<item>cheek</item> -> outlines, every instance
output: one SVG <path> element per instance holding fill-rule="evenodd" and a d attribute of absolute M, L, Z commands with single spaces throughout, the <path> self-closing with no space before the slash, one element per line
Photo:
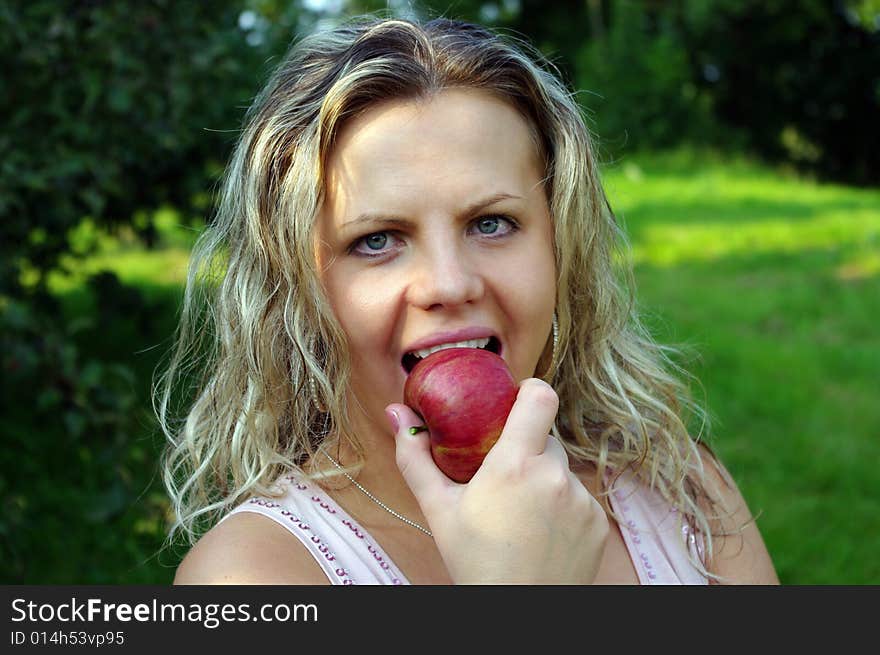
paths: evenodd
<path fill-rule="evenodd" d="M 537 247 L 529 249 L 528 257 L 513 260 L 493 272 L 494 287 L 499 290 L 499 300 L 509 323 L 509 336 L 515 347 L 509 354 L 519 380 L 531 376 L 546 344 L 556 300 L 555 264 L 552 255 L 536 258 L 534 254 L 545 250 Z"/>
<path fill-rule="evenodd" d="M 544 319 L 551 314 L 555 306 L 556 286 L 555 262 L 552 247 L 541 239 L 534 241 L 520 252 L 518 257 L 511 259 L 497 277 L 500 280 L 504 280 L 505 287 L 509 289 L 508 295 L 517 307 L 517 314 L 522 318 L 538 320 L 541 325 Z"/>
<path fill-rule="evenodd" d="M 332 271 L 325 279 L 332 309 L 348 338 L 354 362 L 369 359 L 382 350 L 386 350 L 392 336 L 394 324 L 394 309 L 399 292 L 396 288 L 379 282 L 364 274 L 357 276 L 345 275 L 343 270 Z"/>

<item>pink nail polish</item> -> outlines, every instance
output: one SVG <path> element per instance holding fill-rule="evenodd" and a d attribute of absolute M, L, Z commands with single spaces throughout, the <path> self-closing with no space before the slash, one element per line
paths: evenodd
<path fill-rule="evenodd" d="M 399 418 L 397 414 L 394 410 L 386 409 L 385 412 L 391 426 L 394 434 L 397 434 L 399 427 Z"/>

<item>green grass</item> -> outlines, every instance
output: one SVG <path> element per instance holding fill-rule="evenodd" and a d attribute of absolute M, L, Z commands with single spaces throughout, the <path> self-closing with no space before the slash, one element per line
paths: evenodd
<path fill-rule="evenodd" d="M 880 582 L 880 438 L 880 332 L 876 328 L 880 299 L 880 192 L 813 183 L 738 159 L 684 152 L 634 158 L 606 168 L 607 191 L 630 236 L 640 301 L 660 340 L 684 344 L 701 355 L 691 368 L 705 385 L 705 401 L 715 418 L 713 444 L 740 485 L 753 511 L 760 513 L 759 524 L 784 584 L 859 584 Z"/>
<path fill-rule="evenodd" d="M 875 328 L 880 301 L 880 192 L 814 183 L 737 157 L 682 151 L 629 157 L 604 168 L 608 194 L 631 239 L 640 302 L 647 319 L 661 341 L 686 345 L 700 356 L 689 365 L 705 386 L 705 401 L 714 418 L 712 444 L 735 477 L 754 512 L 784 584 L 880 584 L 880 401 L 880 332 Z M 173 324 L 193 232 L 175 227 L 174 212 L 162 213 L 164 246 L 149 253 L 125 239 L 101 239 L 102 251 L 75 267 L 75 274 L 52 281 L 73 314 L 90 312 L 90 300 L 82 285 L 86 274 L 108 268 L 152 298 L 162 315 L 146 337 L 134 325 L 114 324 L 94 333 L 86 345 L 94 355 L 128 362 L 145 379 L 140 389 L 146 418 L 148 379 Z M 133 531 L 114 552 L 96 547 L 96 526 L 48 520 L 38 528 L 45 533 L 46 552 L 32 554 L 41 561 L 39 580 L 59 582 L 168 582 L 176 561 L 173 555 L 150 558 L 159 549 L 164 507 L 163 493 L 153 476 L 158 449 L 154 429 L 145 418 L 144 433 L 132 439 L 144 451 L 143 498 L 126 509 L 125 520 L 105 527 Z"/>
<path fill-rule="evenodd" d="M 75 251 L 84 251 L 92 246 L 93 251 L 86 259 L 69 257 L 62 262 L 69 272 L 52 274 L 49 281 L 50 287 L 56 294 L 63 295 L 76 294 L 89 275 L 107 270 L 115 272 L 122 282 L 148 290 L 171 289 L 180 287 L 185 279 L 190 251 L 198 235 L 197 228 L 184 226 L 178 213 L 172 208 L 163 208 L 155 213 L 155 220 L 160 237 L 159 248 L 145 249 L 130 231 L 122 230 L 119 235 L 112 236 L 98 232 L 88 220 L 80 225 L 72 236 Z"/>

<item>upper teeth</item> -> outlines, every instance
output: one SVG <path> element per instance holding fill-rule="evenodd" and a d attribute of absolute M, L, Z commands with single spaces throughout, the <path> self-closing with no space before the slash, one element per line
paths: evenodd
<path fill-rule="evenodd" d="M 459 348 L 463 347 L 468 348 L 484 348 L 488 345 L 490 338 L 483 338 L 481 339 L 477 339 L 454 342 L 442 344 L 419 350 L 413 351 L 413 354 L 422 359 L 435 352 L 449 348 Z"/>

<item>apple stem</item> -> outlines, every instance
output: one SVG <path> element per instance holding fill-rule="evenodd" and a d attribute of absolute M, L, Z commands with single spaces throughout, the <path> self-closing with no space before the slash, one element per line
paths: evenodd
<path fill-rule="evenodd" d="M 415 435 L 419 433 L 424 431 L 428 431 L 428 430 L 427 426 L 423 425 L 421 426 L 414 426 L 409 428 L 409 433 L 414 436 Z"/>

